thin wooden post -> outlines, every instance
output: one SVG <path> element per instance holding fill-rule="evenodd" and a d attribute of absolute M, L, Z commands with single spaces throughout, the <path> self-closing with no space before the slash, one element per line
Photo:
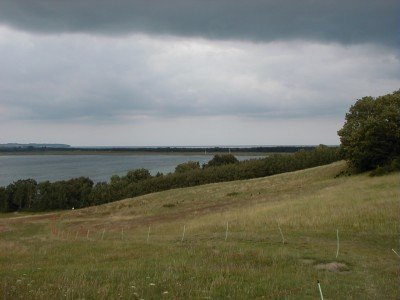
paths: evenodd
<path fill-rule="evenodd" d="M 281 229 L 279 223 L 278 224 L 278 228 L 280 232 L 282 240 L 283 245 L 285 242 L 285 240 Z"/>
<path fill-rule="evenodd" d="M 150 232 L 151 229 L 149 225 L 147 237 L 147 244 L 149 242 Z"/>
<path fill-rule="evenodd" d="M 339 252 L 339 232 L 337 228 L 337 245 L 336 258 L 338 258 Z"/>
<path fill-rule="evenodd" d="M 181 241 L 182 242 L 183 242 L 185 234 L 186 229 L 186 225 L 184 225 L 183 230 Z"/>

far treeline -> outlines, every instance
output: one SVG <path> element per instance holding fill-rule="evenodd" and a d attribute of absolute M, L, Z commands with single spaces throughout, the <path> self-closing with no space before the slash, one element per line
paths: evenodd
<path fill-rule="evenodd" d="M 76 153 L 82 154 L 89 153 L 97 153 L 101 154 L 108 153 L 162 153 L 170 154 L 168 153 L 227 153 L 228 151 L 236 153 L 293 153 L 302 150 L 311 150 L 315 148 L 315 146 L 267 146 L 245 147 L 179 147 L 104 147 L 98 148 L 96 147 L 92 148 L 72 147 L 67 145 L 62 147 L 58 146 L 53 146 L 49 147 L 44 145 L 33 146 L 28 144 L 25 145 L 11 144 L 0 146 L 0 153 L 6 154 L 21 153 L 45 154 L 49 152 L 54 153 L 58 152 L 63 154 Z"/>
<path fill-rule="evenodd" d="M 0 187 L 0 211 L 4 212 L 21 211 L 41 211 L 78 208 L 102 204 L 127 198 L 170 189 L 194 186 L 204 184 L 261 177 L 323 165 L 342 159 L 339 148 L 321 145 L 309 151 L 301 150 L 293 154 L 273 154 L 268 157 L 260 159 L 253 159 L 240 162 L 231 154 L 218 154 L 206 164 L 202 166 L 197 162 L 191 161 L 177 166 L 174 173 L 151 175 L 147 169 L 139 169 L 130 171 L 124 176 L 112 176 L 109 183 L 105 182 L 95 183 L 86 176 L 63 181 L 51 182 L 47 181 L 38 183 L 34 179 L 19 180 L 5 187 Z"/>

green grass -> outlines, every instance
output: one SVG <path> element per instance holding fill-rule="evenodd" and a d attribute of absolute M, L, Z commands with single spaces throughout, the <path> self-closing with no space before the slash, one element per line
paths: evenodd
<path fill-rule="evenodd" d="M 370 177 L 366 174 L 348 177 L 333 178 L 345 167 L 343 161 L 331 165 L 258 179 L 214 184 L 167 191 L 80 210 L 31 215 L 0 215 L 0 295 L 7 299 L 205 299 L 319 299 L 317 280 L 321 282 L 325 299 L 398 299 L 400 295 L 397 285 L 400 273 L 399 264 L 400 259 L 391 249 L 399 250 L 399 173 L 378 177 Z M 347 266 L 334 271 L 315 268 L 318 264 L 342 263 Z M 340 235 L 340 252 L 336 259 L 336 229 Z M 282 231 L 285 241 L 283 245 L 279 227 Z M 183 225 L 187 230 L 182 241 Z M 227 221 L 229 230 L 225 241 Z M 149 225 L 150 234 L 147 242 Z"/>

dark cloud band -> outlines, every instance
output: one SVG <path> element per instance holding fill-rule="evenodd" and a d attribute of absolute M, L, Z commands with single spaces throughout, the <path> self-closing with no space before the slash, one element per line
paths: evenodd
<path fill-rule="evenodd" d="M 144 33 L 202 37 L 212 39 L 231 39 L 265 41 L 300 39 L 338 42 L 343 44 L 366 43 L 376 43 L 395 46 L 399 37 L 399 5 L 397 0 L 361 0 L 337 1 L 323 0 L 318 1 L 308 0 L 304 1 L 272 0 L 252 0 L 248 1 L 230 0 L 113 0 L 0 0 L 0 23 L 24 30 L 47 33 L 82 32 L 112 35 L 142 32 Z"/>

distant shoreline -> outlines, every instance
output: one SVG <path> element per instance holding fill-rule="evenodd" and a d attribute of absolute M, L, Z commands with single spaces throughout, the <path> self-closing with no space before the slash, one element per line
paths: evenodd
<path fill-rule="evenodd" d="M 275 153 L 293 153 L 303 149 L 307 151 L 315 148 L 315 146 L 274 146 L 272 147 L 206 147 L 202 148 L 178 147 L 130 148 L 58 148 L 48 148 L 44 147 L 40 148 L 36 147 L 24 148 L 0 148 L 0 156 L 21 155 L 205 155 L 226 154 L 230 153 L 234 155 L 259 156 Z"/>
<path fill-rule="evenodd" d="M 201 152 L 168 152 L 142 151 L 87 151 L 71 151 L 67 150 L 67 151 L 30 151 L 24 151 L 12 152 L 0 151 L 0 156 L 12 156 L 35 155 L 39 156 L 44 155 L 99 155 L 127 155 L 131 156 L 138 155 L 185 155 L 189 156 L 196 155 L 208 155 L 223 154 L 227 154 L 230 152 L 206 152 L 208 153 Z M 262 156 L 272 154 L 271 152 L 231 152 L 231 154 L 239 156 Z M 282 152 L 273 152 L 276 153 L 284 153 Z"/>

